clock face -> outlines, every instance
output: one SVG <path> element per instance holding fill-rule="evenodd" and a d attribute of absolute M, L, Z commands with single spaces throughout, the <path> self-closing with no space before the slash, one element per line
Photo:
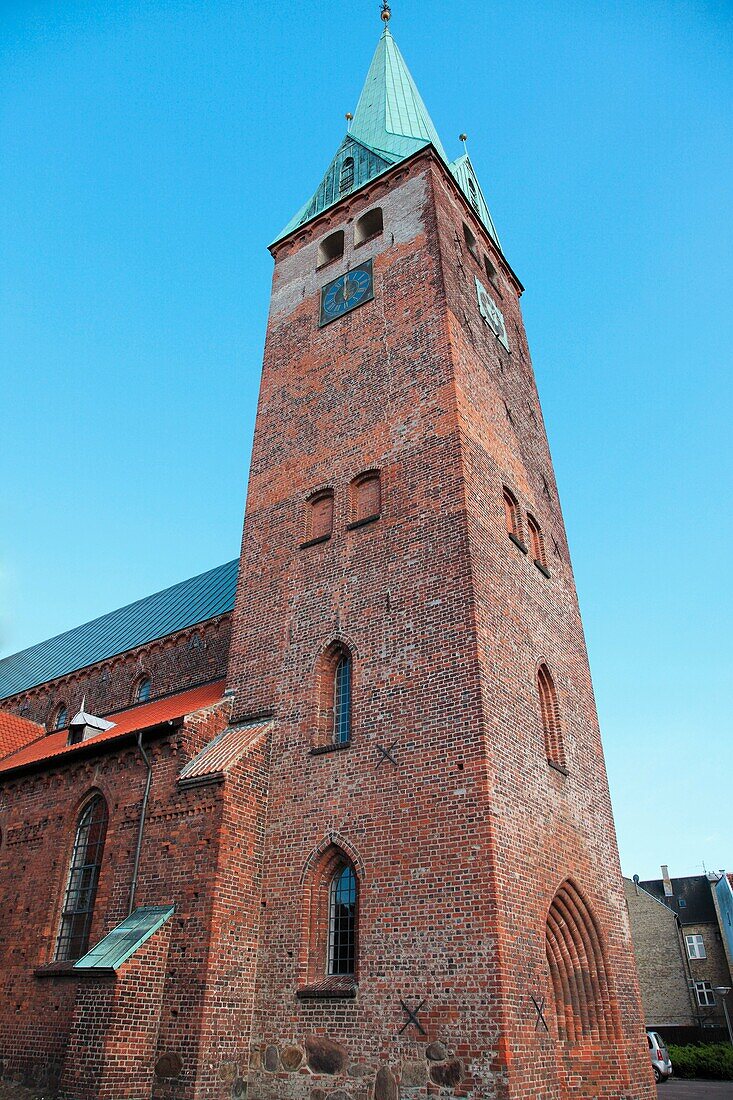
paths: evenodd
<path fill-rule="evenodd" d="M 359 266 L 322 287 L 321 295 L 320 324 L 321 327 L 374 297 L 373 282 L 372 261 L 368 260 Z"/>

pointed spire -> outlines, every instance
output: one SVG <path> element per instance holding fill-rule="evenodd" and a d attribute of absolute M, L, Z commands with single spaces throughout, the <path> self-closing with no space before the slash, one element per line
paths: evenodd
<path fill-rule="evenodd" d="M 381 155 L 386 154 L 389 159 L 402 159 L 431 141 L 443 159 L 448 160 L 434 125 L 386 22 L 374 55 L 356 109 L 350 134 Z"/>

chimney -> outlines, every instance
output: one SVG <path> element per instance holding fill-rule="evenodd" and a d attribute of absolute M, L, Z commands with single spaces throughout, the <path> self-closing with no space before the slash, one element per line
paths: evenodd
<path fill-rule="evenodd" d="M 664 888 L 665 897 L 674 897 L 674 892 L 669 874 L 668 865 L 661 865 L 661 869 Z"/>

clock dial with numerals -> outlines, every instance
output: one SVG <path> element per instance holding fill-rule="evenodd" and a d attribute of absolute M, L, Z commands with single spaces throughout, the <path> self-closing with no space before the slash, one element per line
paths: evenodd
<path fill-rule="evenodd" d="M 320 325 L 322 326 L 337 318 L 374 297 L 373 282 L 372 261 L 368 260 L 356 268 L 340 276 L 323 287 L 321 291 Z"/>

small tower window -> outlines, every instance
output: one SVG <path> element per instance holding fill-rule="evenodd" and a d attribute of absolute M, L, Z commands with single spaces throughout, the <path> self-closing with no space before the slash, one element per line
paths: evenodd
<path fill-rule="evenodd" d="M 526 548 L 522 540 L 521 531 L 521 524 L 519 507 L 516 499 L 509 489 L 503 487 L 503 501 L 505 516 L 505 522 L 508 535 L 522 550 L 526 552 Z"/>
<path fill-rule="evenodd" d="M 61 702 L 56 709 L 52 721 L 52 730 L 60 730 L 66 727 L 68 720 L 68 711 L 65 704 Z"/>
<path fill-rule="evenodd" d="M 471 254 L 476 260 L 480 262 L 480 258 L 477 245 L 476 239 L 474 235 L 467 225 L 463 224 L 463 229 L 465 244 Z"/>
<path fill-rule="evenodd" d="M 499 290 L 499 282 L 497 269 L 489 258 L 485 255 L 484 260 L 484 264 L 487 277 L 490 283 L 495 289 Z"/>
<path fill-rule="evenodd" d="M 318 251 L 318 267 L 320 268 L 342 257 L 344 253 L 344 234 L 343 230 L 338 230 L 328 236 L 319 244 Z"/>
<path fill-rule="evenodd" d="M 333 527 L 334 496 L 330 489 L 317 494 L 309 500 L 307 511 L 306 534 L 306 541 L 311 542 L 325 540 L 331 536 Z"/>
<path fill-rule="evenodd" d="M 537 674 L 537 685 L 542 723 L 544 732 L 546 756 L 549 762 L 563 769 L 565 768 L 565 760 L 558 700 L 554 682 L 546 664 L 542 664 L 539 668 Z"/>
<path fill-rule="evenodd" d="M 356 246 L 360 245 L 373 238 L 380 235 L 383 231 L 383 213 L 381 208 L 374 208 L 363 215 L 356 221 L 355 230 L 354 242 Z"/>
<path fill-rule="evenodd" d="M 355 479 L 352 483 L 352 524 L 361 524 L 373 519 L 378 518 L 381 513 L 381 479 L 378 471 L 370 471 Z"/>
<path fill-rule="evenodd" d="M 468 180 L 469 197 L 471 204 L 477 213 L 480 213 L 480 209 L 478 201 L 477 189 L 472 178 L 469 175 Z"/>
<path fill-rule="evenodd" d="M 356 876 L 351 866 L 346 865 L 339 868 L 331 881 L 329 899 L 328 975 L 354 975 L 356 966 L 356 921 L 357 891 Z"/>
<path fill-rule="evenodd" d="M 549 575 L 547 567 L 543 535 L 537 522 L 532 515 L 527 513 L 527 521 L 529 533 L 531 554 L 536 565 L 547 575 Z"/>
<path fill-rule="evenodd" d="M 349 743 L 351 736 L 351 657 L 345 653 L 339 659 L 335 669 L 333 689 L 333 740 L 335 744 Z"/>
<path fill-rule="evenodd" d="M 87 949 L 105 840 L 107 821 L 107 807 L 104 798 L 97 794 L 87 804 L 78 818 L 55 956 L 57 960 L 74 960 L 80 958 Z"/>
<path fill-rule="evenodd" d="M 133 699 L 134 703 L 143 703 L 149 700 L 151 692 L 151 679 L 147 676 L 143 676 L 138 679 L 134 688 Z"/>
<path fill-rule="evenodd" d="M 339 194 L 343 195 L 349 192 L 353 188 L 354 182 L 354 159 L 351 157 L 347 157 L 342 164 L 339 183 Z"/>

